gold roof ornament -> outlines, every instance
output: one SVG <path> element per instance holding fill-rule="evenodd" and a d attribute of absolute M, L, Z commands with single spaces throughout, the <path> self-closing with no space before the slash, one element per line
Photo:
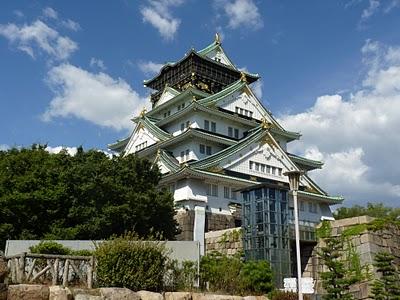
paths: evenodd
<path fill-rule="evenodd" d="M 261 127 L 264 129 L 270 129 L 272 127 L 272 123 L 268 122 L 266 118 L 263 117 L 261 120 Z"/>
<path fill-rule="evenodd" d="M 192 102 L 196 102 L 197 100 L 195 95 L 193 95 L 192 98 Z"/>
<path fill-rule="evenodd" d="M 161 149 L 159 147 L 157 150 L 157 155 L 156 156 L 157 158 L 160 157 L 161 153 Z"/>
<path fill-rule="evenodd" d="M 147 112 L 147 111 L 146 107 L 143 107 L 142 111 L 140 113 L 140 117 L 143 118 Z"/>
<path fill-rule="evenodd" d="M 221 39 L 219 34 L 218 31 L 215 35 L 215 43 L 219 45 L 221 44 Z"/>
<path fill-rule="evenodd" d="M 246 75 L 242 70 L 240 73 L 241 75 L 240 80 L 243 82 L 247 83 L 247 79 Z"/>

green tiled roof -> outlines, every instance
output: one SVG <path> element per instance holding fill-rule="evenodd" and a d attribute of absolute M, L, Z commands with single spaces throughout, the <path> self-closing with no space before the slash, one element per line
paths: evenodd
<path fill-rule="evenodd" d="M 323 168 L 322 167 L 324 163 L 320 161 L 313 160 L 293 154 L 289 153 L 286 154 L 296 163 L 307 166 L 312 167 L 309 169 L 321 168 Z"/>
<path fill-rule="evenodd" d="M 137 123 L 137 126 L 140 126 L 141 123 L 145 128 L 149 130 L 149 132 L 160 140 L 163 141 L 170 139 L 172 136 L 171 134 L 163 130 L 153 123 L 150 118 L 145 115 L 144 116 L 140 116 L 133 119 L 133 121 Z"/>

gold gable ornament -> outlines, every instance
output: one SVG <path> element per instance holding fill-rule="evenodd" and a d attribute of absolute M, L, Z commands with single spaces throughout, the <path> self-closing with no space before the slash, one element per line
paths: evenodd
<path fill-rule="evenodd" d="M 261 127 L 264 129 L 270 129 L 273 125 L 272 123 L 267 121 L 267 119 L 263 117 L 261 120 Z"/>
<path fill-rule="evenodd" d="M 146 107 L 143 107 L 142 111 L 140 113 L 140 117 L 143 118 L 147 112 L 147 111 Z"/>
<path fill-rule="evenodd" d="M 246 75 L 242 70 L 240 73 L 241 75 L 240 80 L 243 82 L 247 83 L 247 79 Z"/>
<path fill-rule="evenodd" d="M 208 168 L 208 170 L 207 171 L 215 173 L 224 174 L 225 174 L 225 170 L 221 167 L 217 166 L 215 166 Z"/>

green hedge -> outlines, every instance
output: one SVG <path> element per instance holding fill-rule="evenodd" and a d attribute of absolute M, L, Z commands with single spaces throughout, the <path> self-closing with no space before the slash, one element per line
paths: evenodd
<path fill-rule="evenodd" d="M 163 283 L 168 263 L 168 259 L 164 243 L 155 241 L 150 242 L 141 240 L 131 234 L 105 241 L 98 245 L 95 251 L 95 255 L 97 262 L 97 267 L 96 271 L 97 277 L 97 285 L 107 287 L 124 287 L 136 291 L 140 290 L 159 291 L 163 289 Z"/>

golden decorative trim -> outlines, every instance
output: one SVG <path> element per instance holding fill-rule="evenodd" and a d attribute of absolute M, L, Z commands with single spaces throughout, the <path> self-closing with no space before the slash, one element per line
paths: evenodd
<path fill-rule="evenodd" d="M 247 83 L 247 79 L 246 75 L 242 70 L 240 73 L 241 75 L 240 80 L 243 82 Z"/>
<path fill-rule="evenodd" d="M 270 121 L 269 123 L 267 119 L 263 117 L 261 120 L 261 127 L 264 129 L 270 129 L 273 125 Z"/>
<path fill-rule="evenodd" d="M 147 111 L 146 107 L 143 107 L 142 111 L 140 113 L 140 117 L 143 118 L 147 112 Z"/>

